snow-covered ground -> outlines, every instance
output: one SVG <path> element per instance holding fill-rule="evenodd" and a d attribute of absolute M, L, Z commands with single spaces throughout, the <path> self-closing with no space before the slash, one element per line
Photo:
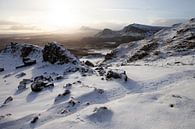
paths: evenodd
<path fill-rule="evenodd" d="M 0 129 L 30 129 L 34 128 L 39 129 L 107 129 L 195 129 L 195 65 L 169 65 L 163 66 L 161 62 L 156 62 L 156 65 L 143 65 L 132 64 L 125 66 L 113 66 L 109 69 L 121 69 L 125 70 L 129 80 L 125 82 L 119 79 L 106 80 L 96 74 L 89 76 L 83 76 L 78 72 L 65 75 L 64 79 L 56 81 L 54 81 L 54 88 L 50 89 L 46 89 L 38 93 L 32 92 L 29 83 L 26 90 L 19 92 L 17 91 L 20 80 L 33 78 L 46 72 L 50 74 L 56 73 L 60 75 L 66 66 L 53 64 L 55 65 L 41 63 L 28 67 L 15 70 L 14 67 L 17 63 L 12 56 L 0 54 L 0 67 L 5 67 L 5 71 L 0 73 L 0 102 L 3 103 L 7 97 L 12 96 L 14 100 L 0 108 Z M 56 101 L 58 94 L 62 94 L 65 90 L 64 86 L 69 83 L 73 84 L 69 89 L 71 93 L 67 96 L 64 96 Z M 22 72 L 27 74 L 19 79 L 15 76 Z M 74 99 L 76 103 L 75 105 L 70 105 L 70 99 Z M 37 115 L 38 119 L 35 123 L 30 123 Z M 103 93 L 98 91 L 101 91 L 97 89 L 102 89 Z"/>

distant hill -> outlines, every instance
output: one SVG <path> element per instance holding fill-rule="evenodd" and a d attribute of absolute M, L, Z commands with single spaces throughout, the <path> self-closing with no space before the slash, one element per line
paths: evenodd
<path fill-rule="evenodd" d="M 165 59 L 168 57 L 174 57 L 178 56 L 191 55 L 195 54 L 195 17 L 187 22 L 182 24 L 176 24 L 169 28 L 165 28 L 154 34 L 153 36 L 143 40 L 122 44 L 111 52 L 111 53 L 107 54 L 105 61 L 108 62 L 116 62 L 114 61 L 121 62 L 132 62 L 140 60 L 149 60 L 151 61 L 159 59 Z M 132 33 L 132 26 L 134 27 L 134 25 L 143 29 L 140 30 L 148 30 L 147 26 L 142 26 L 134 24 L 130 26 L 122 30 L 129 30 L 129 27 Z M 155 32 L 155 29 L 158 30 L 157 28 L 153 27 L 151 28 L 149 27 L 150 32 Z"/>

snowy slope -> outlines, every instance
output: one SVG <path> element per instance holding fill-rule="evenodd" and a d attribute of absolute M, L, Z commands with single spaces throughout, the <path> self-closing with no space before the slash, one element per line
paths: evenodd
<path fill-rule="evenodd" d="M 175 59 L 168 58 L 165 60 L 155 61 L 155 65 L 141 61 L 139 65 L 133 64 L 122 66 L 119 65 L 102 68 L 97 66 L 93 67 L 88 67 L 78 60 L 76 64 L 72 62 L 61 64 L 45 62 L 42 58 L 43 48 L 32 46 L 37 51 L 32 51 L 27 57 L 37 60 L 37 64 L 17 69 L 14 68 L 22 63 L 21 49 L 14 49 L 14 52 L 8 49 L 0 54 L 0 68 L 5 68 L 5 71 L 0 72 L 0 129 L 65 129 L 63 128 L 72 129 L 141 129 L 194 129 L 195 125 L 195 75 L 195 64 L 188 65 L 180 64 L 161 65 L 164 63 L 170 62 Z M 23 79 L 34 79 L 39 75 L 49 76 L 54 80 L 50 81 L 55 85 L 52 87 L 47 87 L 38 92 L 31 91 L 31 86 L 33 82 L 27 83 L 25 89 L 19 90 L 18 86 Z M 121 75 L 127 74 L 128 80 L 108 78 L 108 73 L 101 76 L 100 73 L 105 72 L 110 70 L 127 71 Z M 62 54 L 70 55 L 66 57 L 74 58 L 74 56 L 59 45 L 60 50 L 64 50 Z M 182 59 L 189 63 L 193 58 L 190 54 L 187 58 L 185 55 Z M 27 44 L 18 44 L 19 48 L 23 48 Z M 21 76 L 22 71 L 25 75 Z M 13 97 L 11 100 L 9 96 Z"/>
<path fill-rule="evenodd" d="M 151 61 L 161 59 L 165 59 L 169 57 L 175 57 L 189 55 L 194 55 L 195 53 L 195 24 L 195 20 L 193 19 L 192 19 L 186 23 L 174 25 L 170 28 L 163 29 L 158 32 L 151 37 L 147 39 L 142 40 L 128 43 L 120 45 L 118 48 L 114 49 L 111 53 L 106 56 L 106 62 L 113 62 L 117 61 L 126 63 L 127 62 L 132 62 L 143 59 L 147 61 Z"/>

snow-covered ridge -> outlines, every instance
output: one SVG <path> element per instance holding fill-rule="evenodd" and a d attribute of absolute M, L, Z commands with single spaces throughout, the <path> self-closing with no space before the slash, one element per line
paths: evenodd
<path fill-rule="evenodd" d="M 127 26 L 125 26 L 122 30 L 116 31 L 114 31 L 110 29 L 107 29 L 107 28 L 95 35 L 95 37 L 102 38 L 107 38 L 122 37 L 127 37 L 129 36 L 134 37 L 138 37 L 142 38 L 151 36 L 152 35 L 158 31 L 166 27 L 152 26 L 137 24 L 131 24 Z"/>
<path fill-rule="evenodd" d="M 168 57 L 175 56 L 194 55 L 195 53 L 195 24 L 194 19 L 192 19 L 187 22 L 182 24 L 173 25 L 171 28 L 167 28 L 163 29 L 156 33 L 151 37 L 143 40 L 122 44 L 117 48 L 113 50 L 110 54 L 106 55 L 106 62 L 116 62 L 114 61 L 123 62 L 132 62 L 143 59 L 146 60 L 151 60 L 151 61 Z"/>

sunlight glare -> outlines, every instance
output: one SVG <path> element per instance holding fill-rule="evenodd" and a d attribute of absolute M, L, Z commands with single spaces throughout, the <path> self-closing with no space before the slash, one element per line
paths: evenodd
<path fill-rule="evenodd" d="M 79 18 L 78 4 L 77 3 L 73 1 L 61 0 L 51 0 L 49 3 L 49 7 L 48 14 L 46 20 L 47 20 L 46 23 L 49 27 L 53 27 L 54 29 L 65 28 L 72 28 L 76 26 L 78 26 Z"/>

